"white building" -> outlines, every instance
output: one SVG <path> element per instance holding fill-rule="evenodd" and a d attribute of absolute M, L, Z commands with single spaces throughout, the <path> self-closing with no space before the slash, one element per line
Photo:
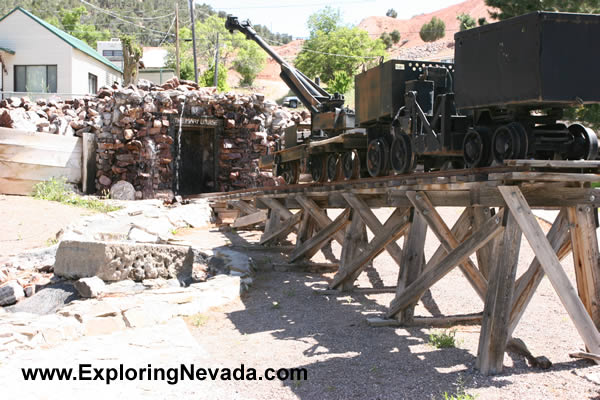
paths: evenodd
<path fill-rule="evenodd" d="M 121 42 L 119 38 L 113 38 L 109 41 L 97 41 L 97 50 L 102 56 L 106 58 L 121 69 L 123 68 L 124 61 L 123 56 L 122 46 Z"/>
<path fill-rule="evenodd" d="M 122 81 L 122 70 L 84 42 L 72 36 L 18 6 L 0 20 L 0 93 L 5 97 L 12 96 L 16 92 L 35 96 L 41 93 L 56 93 L 64 97 L 95 93 L 99 87 Z"/>

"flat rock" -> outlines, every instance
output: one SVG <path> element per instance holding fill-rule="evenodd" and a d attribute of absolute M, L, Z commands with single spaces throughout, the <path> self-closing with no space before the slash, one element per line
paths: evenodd
<path fill-rule="evenodd" d="M 182 246 L 113 242 L 62 241 L 57 252 L 54 268 L 55 275 L 75 279 L 96 276 L 106 282 L 110 282 L 128 279 L 139 281 L 146 279 L 162 278 L 166 279 L 177 278 L 182 281 L 191 275 L 192 271 L 193 257 L 192 249 L 188 246 Z"/>
<path fill-rule="evenodd" d="M 24 291 L 20 284 L 15 280 L 8 282 L 0 288 L 0 306 L 6 306 L 14 304 L 25 297 Z"/>
<path fill-rule="evenodd" d="M 105 284 L 103 280 L 99 278 L 94 276 L 95 277 L 82 278 L 75 282 L 74 285 L 75 288 L 82 297 L 87 298 L 93 298 L 97 297 L 103 293 L 105 289 Z"/>

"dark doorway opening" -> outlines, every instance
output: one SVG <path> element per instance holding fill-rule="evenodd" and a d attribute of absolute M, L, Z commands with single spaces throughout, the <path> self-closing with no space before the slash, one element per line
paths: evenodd
<path fill-rule="evenodd" d="M 193 128 L 183 128 L 181 135 L 181 153 L 179 177 L 179 194 L 183 195 L 187 195 L 211 192 L 216 191 L 217 169 L 217 127 L 195 127 Z"/>

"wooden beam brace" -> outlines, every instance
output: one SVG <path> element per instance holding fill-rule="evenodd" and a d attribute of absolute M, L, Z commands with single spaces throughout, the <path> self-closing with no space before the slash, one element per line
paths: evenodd
<path fill-rule="evenodd" d="M 244 227 L 257 224 L 263 222 L 267 220 L 267 210 L 260 210 L 260 211 L 250 214 L 236 218 L 236 219 L 232 225 L 233 228 L 237 228 Z"/>
<path fill-rule="evenodd" d="M 393 213 L 386 223 L 387 227 L 376 234 L 370 243 L 366 246 L 365 250 L 346 267 L 338 272 L 331 283 L 330 287 L 335 288 L 352 276 L 354 272 L 358 270 L 371 261 L 382 251 L 386 245 L 397 239 L 404 234 L 409 223 L 408 210 L 401 213 Z"/>
<path fill-rule="evenodd" d="M 297 202 L 301 205 L 305 212 L 308 212 L 320 228 L 323 229 L 332 223 L 331 219 L 327 215 L 314 201 L 301 194 L 295 196 Z M 343 245 L 344 239 L 344 234 L 339 231 L 334 234 L 334 239 Z"/>
<path fill-rule="evenodd" d="M 294 214 L 284 222 L 280 222 L 278 226 L 274 228 L 269 232 L 265 232 L 261 238 L 258 244 L 265 244 L 271 241 L 281 237 L 286 236 L 294 229 L 295 225 L 299 223 L 302 217 L 302 212 L 298 212 Z"/>
<path fill-rule="evenodd" d="M 354 194 L 349 192 L 341 194 L 344 198 L 353 209 L 360 214 L 360 216 L 368 228 L 375 233 L 384 228 L 379 220 L 371 210 L 369 206 L 359 197 Z M 402 265 L 402 250 L 398 244 L 394 241 L 389 244 L 385 248 L 396 263 L 400 266 Z"/>
<path fill-rule="evenodd" d="M 498 188 L 524 234 L 564 306 L 588 349 L 591 353 L 600 353 L 600 334 L 594 323 L 570 282 L 557 257 L 551 246 L 546 239 L 530 208 L 517 186 L 499 186 Z"/>
<path fill-rule="evenodd" d="M 537 258 L 534 258 L 529 267 L 516 281 L 509 327 L 509 337 L 511 337 L 517 325 L 545 274 Z M 567 256 L 570 251 L 570 242 L 568 222 L 566 216 L 566 212 L 563 208 L 556 219 L 547 235 L 547 239 L 560 260 Z"/>
<path fill-rule="evenodd" d="M 410 226 L 405 241 L 402 261 L 397 286 L 396 294 L 400 295 L 406 287 L 416 280 L 421 273 L 424 266 L 424 247 L 426 239 L 427 227 L 427 222 L 423 215 L 419 212 L 414 212 Z M 416 302 L 397 315 L 397 320 L 403 322 L 408 322 L 412 320 L 414 316 L 414 311 Z"/>
<path fill-rule="evenodd" d="M 249 215 L 259 212 L 259 209 L 258 209 L 252 205 L 245 201 L 241 200 L 237 200 L 235 201 L 228 201 L 229 204 L 235 208 L 243 212 L 244 214 Z"/>
<path fill-rule="evenodd" d="M 362 219 L 356 210 L 352 208 L 351 222 L 346 231 L 340 259 L 340 271 L 346 270 L 352 263 L 357 255 L 364 251 L 368 241 L 366 231 L 366 227 Z M 337 288 L 341 291 L 349 291 L 354 289 L 354 283 L 367 264 L 351 273 L 347 279 Z"/>
<path fill-rule="evenodd" d="M 570 226 L 572 249 L 578 293 L 588 313 L 592 317 L 597 329 L 600 329 L 600 275 L 598 242 L 596 231 L 596 209 L 588 205 L 578 205 L 580 206 L 567 208 L 567 213 Z"/>
<path fill-rule="evenodd" d="M 507 212 L 504 216 L 505 222 L 505 227 L 495 260 L 495 265 L 490 272 L 490 283 L 485 302 L 482 325 L 480 333 L 477 362 L 477 367 L 483 375 L 500 373 L 502 371 L 504 354 L 509 337 L 508 332 L 514 287 L 522 234 L 512 214 Z"/>
<path fill-rule="evenodd" d="M 460 216 L 452 228 L 451 232 L 458 241 L 462 241 L 471 234 L 472 221 L 471 208 L 467 207 Z M 430 259 L 428 263 L 434 265 L 440 262 L 447 254 L 447 252 L 442 244 L 440 244 L 433 255 Z"/>
<path fill-rule="evenodd" d="M 459 242 L 448 227 L 431 202 L 425 192 L 407 192 L 407 196 L 416 209 L 422 213 L 427 223 L 438 239 L 443 247 L 446 253 L 448 253 L 459 245 Z M 484 299 L 487 291 L 488 282 L 477 268 L 468 257 L 459 265 L 461 270 L 480 298 Z"/>
<path fill-rule="evenodd" d="M 294 262 L 304 256 L 311 251 L 318 250 L 339 231 L 348 225 L 349 223 L 348 217 L 351 209 L 347 208 L 329 225 L 307 240 L 299 247 L 292 252 L 289 257 L 290 262 Z"/>
<path fill-rule="evenodd" d="M 262 196 L 259 200 L 269 208 L 272 210 L 277 210 L 281 217 L 282 218 L 286 219 L 292 216 L 293 214 L 290 210 L 283 205 L 279 200 L 272 198 L 262 198 Z"/>
<path fill-rule="evenodd" d="M 492 241 L 485 246 L 480 249 L 476 252 L 477 256 L 477 263 L 480 271 L 484 278 L 487 280 L 489 276 L 489 272 L 493 261 L 492 256 L 494 242 Z M 472 206 L 473 220 L 473 224 L 476 229 L 485 221 L 492 216 L 492 209 L 488 207 L 476 206 Z"/>
<path fill-rule="evenodd" d="M 502 219 L 502 212 L 485 222 L 479 230 L 471 235 L 449 253 L 443 260 L 438 263 L 433 264 L 431 259 L 427 264 L 423 273 L 397 297 L 392 301 L 386 316 L 390 318 L 394 317 L 396 314 L 417 301 L 422 296 L 424 292 L 438 281 L 459 264 L 467 257 L 502 232 L 504 228 L 501 223 Z"/>

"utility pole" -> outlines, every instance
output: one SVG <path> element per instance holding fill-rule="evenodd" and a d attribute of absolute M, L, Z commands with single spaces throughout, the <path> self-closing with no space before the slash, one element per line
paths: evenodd
<path fill-rule="evenodd" d="M 218 85 L 218 76 L 219 56 L 219 34 L 217 31 L 216 44 L 216 48 L 214 64 L 214 86 L 217 87 Z"/>
<path fill-rule="evenodd" d="M 190 7 L 190 11 L 192 27 L 192 36 L 193 48 L 194 70 L 195 82 L 198 83 L 198 77 L 197 58 L 196 45 L 195 26 L 194 5 L 194 0 L 189 0 Z"/>
<path fill-rule="evenodd" d="M 176 75 L 179 80 L 180 78 L 180 54 L 179 33 L 179 11 L 178 0 L 176 0 L 175 7 L 175 25 L 176 33 L 175 31 L 176 41 Z"/>

